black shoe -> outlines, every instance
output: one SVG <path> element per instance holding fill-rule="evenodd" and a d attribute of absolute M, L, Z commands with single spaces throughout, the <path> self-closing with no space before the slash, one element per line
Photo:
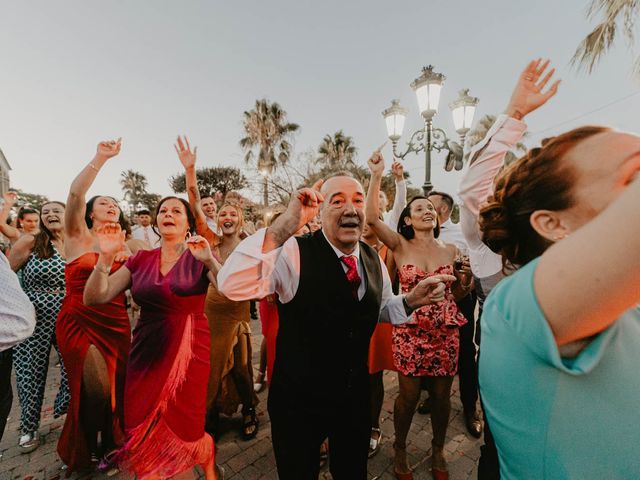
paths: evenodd
<path fill-rule="evenodd" d="M 259 423 L 254 406 L 245 412 L 243 412 L 242 433 L 242 439 L 246 441 L 255 438 L 258 432 L 258 427 Z"/>
<path fill-rule="evenodd" d="M 469 415 L 465 414 L 465 422 L 467 430 L 472 436 L 476 438 L 480 438 L 482 434 L 483 429 L 481 421 L 478 413 L 474 411 L 473 413 Z"/>
<path fill-rule="evenodd" d="M 430 401 L 430 397 L 428 397 L 418 405 L 417 410 L 418 413 L 424 415 L 429 414 L 431 411 Z"/>

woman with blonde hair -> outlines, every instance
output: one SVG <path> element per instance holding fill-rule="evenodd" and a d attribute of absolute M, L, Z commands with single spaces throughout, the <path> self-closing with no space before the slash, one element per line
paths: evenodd
<path fill-rule="evenodd" d="M 241 434 L 243 439 L 247 440 L 255 437 L 258 431 L 258 419 L 255 409 L 258 399 L 254 391 L 253 376 L 249 301 L 231 301 L 221 294 L 215 285 L 210 285 L 205 304 L 205 313 L 209 321 L 211 336 L 211 366 L 207 401 L 208 415 L 208 429 L 216 430 L 219 414 L 233 415 L 241 404 L 243 417 Z M 196 232 L 208 240 L 219 261 L 222 265 L 240 242 L 244 224 L 244 216 L 241 207 L 227 202 L 218 211 L 217 223 L 221 236 L 216 235 L 208 226 L 205 215 L 200 206 L 200 201 L 195 170 L 197 146 L 192 152 L 187 139 L 178 139 L 180 160 L 185 168 L 187 189 L 189 200 L 196 218 Z"/>

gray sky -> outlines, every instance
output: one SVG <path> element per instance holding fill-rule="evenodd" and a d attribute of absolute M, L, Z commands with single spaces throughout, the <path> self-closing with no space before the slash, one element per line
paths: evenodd
<path fill-rule="evenodd" d="M 295 153 L 317 147 L 324 135 L 342 129 L 355 140 L 361 162 L 387 138 L 381 111 L 396 97 L 410 110 L 404 136 L 420 126 L 415 96 L 409 84 L 428 63 L 447 76 L 436 124 L 455 137 L 448 104 L 464 86 L 481 99 L 476 116 L 503 111 L 518 74 L 532 57 L 551 57 L 563 81 L 559 93 L 547 107 L 528 118 L 533 140 L 540 140 L 536 133 L 640 90 L 640 83 L 631 76 L 632 56 L 621 39 L 591 77 L 569 69 L 569 61 L 578 43 L 591 28 L 584 16 L 587 0 L 540 0 L 533 2 L 510 0 L 462 1 L 457 0 L 345 1 L 165 1 L 84 0 L 5 2 L 0 31 L 0 146 L 13 168 L 11 186 L 64 201 L 73 176 L 92 158 L 98 141 L 123 136 L 123 152 L 104 167 L 90 193 L 120 195 L 119 172 L 131 168 L 146 174 L 151 192 L 170 194 L 167 177 L 182 170 L 172 145 L 177 133 L 186 133 L 199 148 L 199 166 L 224 165 L 244 166 L 238 142 L 242 135 L 242 112 L 263 96 L 280 103 L 301 130 L 295 141 Z M 585 123 L 600 123 L 638 132 L 640 95 L 546 132 L 545 136 Z M 459 176 L 443 172 L 441 156 L 436 155 L 432 175 L 436 188 L 455 192 Z M 406 165 L 415 186 L 423 184 L 423 156 L 407 156 Z"/>

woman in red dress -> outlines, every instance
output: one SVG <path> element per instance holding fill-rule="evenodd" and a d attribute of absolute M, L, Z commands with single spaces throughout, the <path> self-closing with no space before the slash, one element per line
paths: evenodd
<path fill-rule="evenodd" d="M 392 345 L 394 363 L 398 373 L 400 393 L 394 405 L 395 448 L 394 471 L 398 480 L 409 480 L 413 478 L 406 454 L 406 440 L 416 406 L 419 399 L 421 376 L 429 377 L 428 389 L 432 403 L 431 419 L 433 432 L 432 449 L 432 475 L 437 480 L 448 479 L 447 463 L 444 454 L 444 445 L 450 412 L 450 394 L 452 382 L 457 370 L 459 346 L 459 327 L 467 323 L 465 318 L 458 310 L 454 299 L 467 296 L 471 286 L 472 278 L 468 264 L 455 271 L 452 264 L 460 255 L 456 247 L 437 240 L 439 230 L 435 208 L 428 198 L 419 196 L 412 199 L 401 213 L 397 231 L 393 231 L 378 218 L 378 194 L 384 166 L 382 155 L 377 150 L 368 161 L 372 174 L 367 197 L 366 212 L 367 222 L 377 236 L 392 252 L 397 266 L 402 292 L 408 292 L 420 281 L 428 277 L 440 275 L 456 281 L 446 281 L 447 289 L 444 301 L 417 309 L 408 323 L 393 326 Z"/>
<path fill-rule="evenodd" d="M 125 222 L 116 200 L 105 196 L 94 197 L 85 205 L 85 196 L 100 169 L 108 160 L 119 153 L 121 144 L 119 140 L 100 143 L 94 158 L 73 181 L 70 189 L 65 216 L 65 256 L 67 260 L 65 270 L 66 294 L 57 320 L 56 331 L 57 341 L 67 373 L 71 397 L 65 422 L 58 445 L 58 453 L 68 468 L 68 476 L 75 470 L 87 468 L 96 464 L 101 456 L 108 454 L 123 442 L 123 398 L 126 363 L 130 346 L 130 327 L 123 294 L 114 297 L 109 303 L 94 308 L 83 305 L 82 296 L 85 284 L 97 260 L 99 248 L 95 231 L 107 223 Z M 116 271 L 122 264 L 118 257 L 111 268 Z M 102 440 L 98 446 L 98 432 Z"/>
<path fill-rule="evenodd" d="M 142 250 L 128 260 L 124 267 L 109 275 L 115 256 L 124 242 L 124 233 L 117 224 L 106 225 L 99 235 L 101 251 L 96 267 L 85 286 L 84 299 L 88 305 L 106 303 L 130 287 L 134 301 L 141 307 L 141 315 L 134 331 L 125 387 L 125 418 L 126 440 L 116 460 L 140 479 L 171 477 L 201 464 L 208 480 L 218 479 L 215 472 L 213 439 L 204 431 L 207 385 L 209 370 L 209 327 L 204 312 L 204 303 L 209 283 L 213 281 L 220 265 L 214 258 L 208 243 L 203 237 L 189 237 L 196 224 L 187 201 L 174 197 L 166 197 L 157 205 L 156 223 L 161 236 L 161 247 L 153 250 Z"/>

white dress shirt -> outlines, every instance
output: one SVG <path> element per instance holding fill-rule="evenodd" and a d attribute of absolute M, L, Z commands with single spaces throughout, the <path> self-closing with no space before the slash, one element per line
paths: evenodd
<path fill-rule="evenodd" d="M 7 258 L 0 251 L 0 351 L 6 350 L 21 342 L 30 336 L 33 332 L 36 323 L 35 310 L 29 299 L 20 286 L 17 276 L 10 268 Z"/>
<path fill-rule="evenodd" d="M 261 229 L 240 243 L 225 262 L 217 277 L 218 290 L 230 300 L 239 301 L 265 297 L 276 292 L 281 303 L 288 303 L 293 299 L 298 289 L 300 277 L 300 252 L 296 237 L 289 238 L 282 246 L 267 253 L 262 252 L 266 229 Z M 393 295 L 391 282 L 385 265 L 380 258 L 383 286 L 379 321 L 388 323 L 401 324 L 409 320 L 402 301 L 403 295 Z M 357 291 L 360 300 L 366 292 L 366 277 L 360 257 L 359 244 L 351 255 L 357 256 L 358 272 L 362 281 Z M 346 255 L 329 242 L 334 251 L 339 258 Z M 347 266 L 343 264 L 343 268 L 346 272 Z"/>
<path fill-rule="evenodd" d="M 498 118 L 483 140 L 473 147 L 469 155 L 470 160 L 463 173 L 459 188 L 460 206 L 460 225 L 469 249 L 471 268 L 475 276 L 482 279 L 502 272 L 502 258 L 483 243 L 478 221 L 480 207 L 493 192 L 494 179 L 503 165 L 507 153 L 514 148 L 526 130 L 526 124 L 502 113 Z"/>
<path fill-rule="evenodd" d="M 396 188 L 393 207 L 390 211 L 383 213 L 383 222 L 395 232 L 397 231 L 397 225 L 401 214 L 407 203 L 407 194 L 406 181 L 404 180 L 394 182 Z"/>
<path fill-rule="evenodd" d="M 456 224 L 448 220 L 440 225 L 440 231 L 438 239 L 448 244 L 452 244 L 456 246 L 462 255 L 468 255 L 469 251 L 467 243 L 462 231 L 460 223 Z"/>
<path fill-rule="evenodd" d="M 218 225 L 216 220 L 206 217 L 206 221 L 209 228 L 214 234 L 218 236 L 222 236 L 222 233 Z"/>
<path fill-rule="evenodd" d="M 132 231 L 132 239 L 142 240 L 147 242 L 151 248 L 156 248 L 160 246 L 160 237 L 153 229 L 151 225 L 146 227 L 142 226 L 138 226 L 138 228 Z"/>

